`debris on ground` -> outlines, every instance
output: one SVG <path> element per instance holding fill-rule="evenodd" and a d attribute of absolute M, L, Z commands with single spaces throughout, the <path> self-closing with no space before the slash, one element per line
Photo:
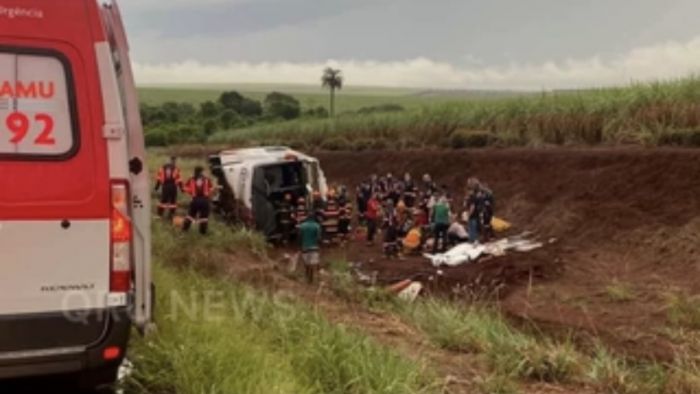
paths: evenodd
<path fill-rule="evenodd" d="M 118 379 L 117 377 L 118 382 L 124 382 L 133 374 L 134 370 L 134 365 L 129 359 L 125 358 L 119 368 L 118 373 Z M 123 394 L 125 390 L 119 389 L 114 392 L 117 394 Z"/>
<path fill-rule="evenodd" d="M 411 302 L 415 301 L 421 292 L 423 288 L 423 284 L 420 282 L 411 282 L 408 286 L 398 293 L 399 298 L 404 301 Z"/>
<path fill-rule="evenodd" d="M 287 272 L 291 274 L 296 272 L 300 258 L 300 253 L 296 252 L 298 253 L 285 253 L 283 256 L 283 261 L 286 261 L 287 268 Z"/>
<path fill-rule="evenodd" d="M 413 283 L 413 281 L 409 279 L 407 279 L 396 283 L 386 288 L 389 293 L 395 294 L 399 294 Z"/>
<path fill-rule="evenodd" d="M 493 217 L 491 223 L 492 229 L 496 232 L 501 233 L 499 232 L 504 232 L 508 230 L 512 227 L 511 223 L 503 219 L 497 217 Z"/>
<path fill-rule="evenodd" d="M 484 255 L 489 255 L 497 257 L 505 255 L 507 251 L 512 250 L 518 252 L 529 252 L 544 246 L 543 242 L 538 242 L 528 238 L 532 234 L 527 232 L 522 234 L 483 244 L 479 244 L 463 243 L 456 246 L 444 253 L 438 254 L 424 254 L 424 257 L 430 260 L 434 267 L 447 266 L 452 267 L 475 261 Z M 550 244 L 554 241 L 550 239 Z"/>
<path fill-rule="evenodd" d="M 368 274 L 362 271 L 362 265 L 361 261 L 356 263 L 350 263 L 350 268 L 354 274 L 358 282 L 364 285 L 373 286 L 377 283 L 377 272 L 375 271 Z"/>

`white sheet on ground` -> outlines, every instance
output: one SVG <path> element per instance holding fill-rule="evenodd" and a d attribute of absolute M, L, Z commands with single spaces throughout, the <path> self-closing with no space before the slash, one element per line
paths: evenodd
<path fill-rule="evenodd" d="M 424 257 L 429 258 L 435 267 L 444 266 L 456 266 L 471 261 L 475 260 L 482 255 L 486 248 L 485 245 L 475 245 L 468 243 L 464 243 L 454 247 L 445 253 L 432 255 L 430 254 L 424 254 Z"/>
<path fill-rule="evenodd" d="M 473 262 L 483 255 L 501 256 L 505 255 L 507 250 L 513 250 L 519 252 L 528 252 L 543 247 L 543 243 L 530 240 L 526 238 L 529 234 L 525 233 L 520 235 L 484 244 L 476 244 L 464 243 L 456 246 L 445 253 L 437 254 L 424 254 L 424 257 L 428 258 L 435 267 L 446 266 L 454 267 L 469 262 Z"/>

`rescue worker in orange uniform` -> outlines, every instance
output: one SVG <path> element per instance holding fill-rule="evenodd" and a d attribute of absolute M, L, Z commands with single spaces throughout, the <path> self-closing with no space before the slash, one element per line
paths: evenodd
<path fill-rule="evenodd" d="M 307 203 L 305 197 L 299 197 L 296 206 L 294 207 L 293 218 L 295 222 L 296 226 L 297 233 L 300 226 L 306 219 L 309 215 L 309 211 Z"/>
<path fill-rule="evenodd" d="M 324 211 L 323 212 L 323 216 L 324 220 L 322 224 L 323 233 L 327 241 L 331 242 L 335 241 L 339 231 L 340 207 L 336 190 L 332 187 L 328 192 Z"/>
<path fill-rule="evenodd" d="M 315 215 L 317 222 L 322 223 L 324 220 L 324 213 L 326 206 L 324 199 L 319 191 L 313 191 L 311 204 L 312 214 Z"/>
<path fill-rule="evenodd" d="M 284 197 L 284 200 L 277 205 L 276 216 L 277 223 L 280 236 L 280 240 L 283 245 L 285 245 L 292 240 L 292 231 L 296 224 L 294 221 L 293 202 L 291 194 L 287 193 Z"/>
<path fill-rule="evenodd" d="M 177 209 L 177 204 L 178 190 L 183 188 L 180 171 L 176 164 L 176 157 L 171 157 L 169 162 L 164 165 L 159 169 L 156 179 L 155 189 L 157 193 L 162 187 L 160 201 L 157 208 L 158 215 L 162 218 L 167 213 L 169 219 L 172 219 Z"/>
<path fill-rule="evenodd" d="M 187 216 L 184 223 L 183 230 L 187 232 L 195 221 L 199 224 L 199 230 L 202 235 L 206 234 L 208 230 L 208 221 L 210 213 L 210 200 L 213 189 L 212 181 L 204 175 L 204 170 L 202 166 L 195 167 L 194 176 L 185 183 L 184 189 L 192 198 Z"/>

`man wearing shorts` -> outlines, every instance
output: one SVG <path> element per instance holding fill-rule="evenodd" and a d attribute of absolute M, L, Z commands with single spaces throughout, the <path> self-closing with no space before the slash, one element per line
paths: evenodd
<path fill-rule="evenodd" d="M 301 242 L 302 258 L 305 268 L 305 273 L 308 283 L 314 283 L 320 267 L 320 244 L 322 237 L 322 231 L 320 226 L 313 215 L 309 215 L 300 226 L 299 229 L 299 234 Z"/>

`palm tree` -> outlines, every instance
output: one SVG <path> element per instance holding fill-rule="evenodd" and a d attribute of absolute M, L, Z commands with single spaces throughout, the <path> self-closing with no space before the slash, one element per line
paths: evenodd
<path fill-rule="evenodd" d="M 330 89 L 330 116 L 333 117 L 335 116 L 335 90 L 338 89 L 338 90 L 342 89 L 343 83 L 343 77 L 340 70 L 327 67 L 324 71 L 322 78 L 322 86 Z"/>

